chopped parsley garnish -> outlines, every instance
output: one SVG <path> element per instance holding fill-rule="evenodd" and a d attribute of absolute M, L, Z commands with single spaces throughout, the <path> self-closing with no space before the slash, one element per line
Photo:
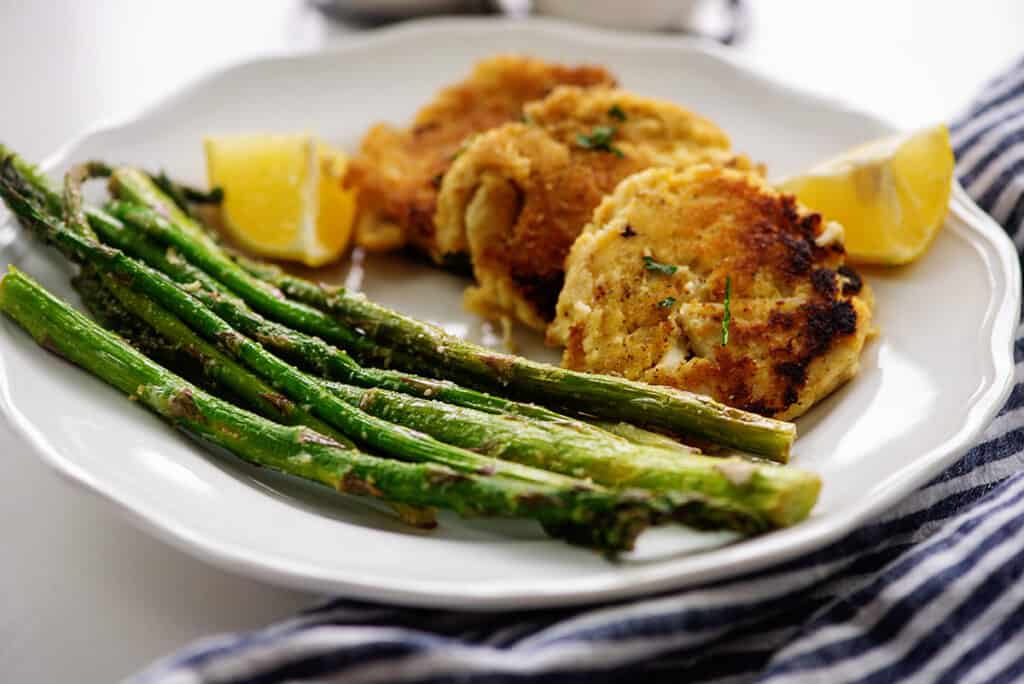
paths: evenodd
<path fill-rule="evenodd" d="M 521 113 L 519 121 L 524 124 L 529 124 L 532 122 L 531 121 L 527 114 L 523 113 Z"/>
<path fill-rule="evenodd" d="M 613 118 L 621 122 L 626 120 L 627 116 L 623 109 L 617 104 L 614 104 L 608 111 L 608 115 Z"/>
<path fill-rule="evenodd" d="M 637 235 L 636 231 L 634 230 L 630 224 L 627 224 L 623 230 L 620 234 L 622 237 L 627 238 L 633 237 Z"/>
<path fill-rule="evenodd" d="M 585 135 L 579 132 L 576 136 L 576 141 L 579 146 L 586 149 L 610 152 L 621 158 L 625 156 L 623 151 L 611 144 L 617 129 L 613 126 L 595 126 L 590 135 Z"/>
<path fill-rule="evenodd" d="M 661 263 L 654 260 L 653 257 L 647 256 L 643 256 L 644 266 L 646 270 L 660 273 L 666 275 L 673 275 L 678 270 L 678 266 L 670 264 Z"/>
<path fill-rule="evenodd" d="M 727 346 L 729 339 L 729 332 L 731 321 L 731 312 L 730 308 L 731 296 L 731 276 L 726 277 L 724 300 L 724 311 L 722 320 L 721 335 L 721 346 Z"/>
<path fill-rule="evenodd" d="M 670 296 L 660 300 L 656 305 L 661 308 L 669 308 L 673 306 L 676 301 L 675 297 Z"/>

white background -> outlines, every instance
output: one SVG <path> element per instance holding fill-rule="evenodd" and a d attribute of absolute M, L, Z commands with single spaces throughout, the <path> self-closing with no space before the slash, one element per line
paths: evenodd
<path fill-rule="evenodd" d="M 64 483 L 45 468 L 7 426 L 0 423 L 0 679 L 5 682 L 115 682 L 191 640 L 225 630 L 254 628 L 312 603 L 317 597 L 277 589 L 220 572 L 148 537 L 124 522 L 105 503 Z M 0 140 L 28 157 L 41 158 L 97 122 L 122 117 L 211 68 L 263 53 L 310 50 L 344 40 L 346 31 L 325 21 L 302 1 L 55 1 L 0 0 Z M 1024 4 L 1016 0 L 912 0 L 890 1 L 751 0 L 749 33 L 737 48 L 762 69 L 796 85 L 831 95 L 875 112 L 906 128 L 955 116 L 987 78 L 1024 54 L 1019 38 L 1024 32 Z"/>

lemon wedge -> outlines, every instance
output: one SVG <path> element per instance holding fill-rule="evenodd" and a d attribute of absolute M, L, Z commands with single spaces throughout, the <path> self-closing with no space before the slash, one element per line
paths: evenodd
<path fill-rule="evenodd" d="M 850 259 L 856 262 L 895 265 L 909 263 L 923 254 L 941 227 L 947 211 L 953 180 L 954 159 L 947 128 L 942 124 L 918 131 L 879 140 L 857 148 L 812 168 L 809 172 L 786 179 L 777 184 L 781 189 L 795 194 L 802 203 L 822 214 L 826 220 L 838 222 L 844 228 L 846 250 Z"/>
<path fill-rule="evenodd" d="M 350 241 L 355 211 L 355 191 L 342 185 L 348 160 L 344 153 L 330 147 L 308 135 L 250 135 L 209 137 L 204 142 L 209 183 L 224 189 L 222 209 L 225 228 L 232 238 L 247 249 L 264 256 L 301 262 L 309 266 L 320 266 L 339 258 Z"/>

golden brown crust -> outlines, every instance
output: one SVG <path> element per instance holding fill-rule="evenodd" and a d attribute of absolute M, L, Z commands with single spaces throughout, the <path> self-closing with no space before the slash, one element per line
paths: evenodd
<path fill-rule="evenodd" d="M 467 292 L 467 307 L 489 317 L 510 316 L 541 331 L 554 316 L 554 306 L 562 286 L 565 256 L 603 197 L 628 175 L 656 165 L 686 166 L 702 159 L 748 166 L 747 160 L 734 158 L 728 151 L 728 137 L 711 122 L 672 103 L 644 98 L 617 89 L 559 87 L 546 99 L 526 105 L 528 124 L 510 123 L 476 137 L 445 175 L 435 220 L 438 248 L 445 252 L 469 251 L 478 285 Z M 578 142 L 578 135 L 590 135 L 597 126 L 615 127 L 611 150 L 587 149 Z M 623 113 L 624 120 L 610 114 L 613 108 Z"/>
<path fill-rule="evenodd" d="M 393 249 L 406 242 L 431 254 L 435 253 L 433 220 L 440 180 L 469 136 L 520 118 L 525 103 L 544 97 L 558 85 L 614 85 L 614 77 L 602 67 L 585 65 L 570 67 L 525 57 L 505 55 L 479 61 L 467 79 L 441 90 L 435 99 L 420 110 L 409 128 L 399 128 L 385 124 L 376 124 L 365 135 L 358 154 L 351 162 L 346 182 L 359 188 L 360 220 L 356 234 L 356 241 L 371 250 Z"/>
<path fill-rule="evenodd" d="M 871 291 L 846 264 L 841 243 L 827 242 L 820 216 L 801 207 L 792 196 L 773 191 L 758 175 L 702 165 L 681 172 L 658 168 L 632 176 L 603 201 L 567 259 L 566 283 L 559 299 L 557 319 L 548 330 L 549 341 L 566 345 L 563 362 L 569 368 L 615 374 L 707 394 L 732 406 L 787 419 L 799 415 L 857 372 L 860 352 L 871 331 Z M 726 277 L 731 283 L 729 342 L 721 345 Z M 648 266 L 645 257 L 677 269 L 672 274 Z"/>
<path fill-rule="evenodd" d="M 468 290 L 466 302 L 471 309 L 491 318 L 506 314 L 541 330 L 554 315 L 554 307 L 562 285 L 564 259 L 579 231 L 614 180 L 607 177 L 620 162 L 613 155 L 603 154 L 583 171 L 574 162 L 574 154 L 533 125 L 509 124 L 481 136 L 455 165 L 445 182 L 438 209 L 439 242 L 449 251 L 469 250 L 478 285 Z"/>

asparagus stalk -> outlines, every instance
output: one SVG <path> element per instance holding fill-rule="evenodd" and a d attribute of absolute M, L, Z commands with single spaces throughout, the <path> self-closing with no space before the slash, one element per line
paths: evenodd
<path fill-rule="evenodd" d="M 272 283 L 286 295 L 335 315 L 349 325 L 365 331 L 380 344 L 394 346 L 409 353 L 403 358 L 412 360 L 405 370 L 432 373 L 441 368 L 455 381 L 484 391 L 509 393 L 517 399 L 537 401 L 556 410 L 588 413 L 604 419 L 664 429 L 683 435 L 693 435 L 721 445 L 744 450 L 786 463 L 796 434 L 795 425 L 732 408 L 706 396 L 663 386 L 653 386 L 619 377 L 574 371 L 491 350 L 463 340 L 429 324 L 391 310 L 343 289 L 318 285 L 282 272 Z"/>
<path fill-rule="evenodd" d="M 102 277 L 88 266 L 72 281 L 90 312 L 107 328 L 117 333 L 141 352 L 174 371 L 185 365 L 195 379 L 193 383 L 213 390 L 219 394 L 228 394 L 233 403 L 244 403 L 250 409 L 276 422 L 288 425 L 303 425 L 338 442 L 348 448 L 356 448 L 351 440 L 318 419 L 224 355 L 163 309 L 113 281 L 103 282 Z M 436 511 L 432 508 L 393 502 L 388 502 L 400 519 L 410 525 L 422 529 L 436 528 Z"/>
<path fill-rule="evenodd" d="M 134 227 L 119 221 L 105 212 L 89 209 L 88 213 L 91 224 L 103 241 L 139 259 L 188 288 L 189 292 L 236 329 L 289 361 L 318 376 L 367 388 L 379 388 L 489 413 L 509 415 L 548 423 L 596 438 L 607 437 L 611 433 L 641 446 L 652 446 L 692 452 L 694 448 L 681 444 L 670 437 L 627 424 L 581 421 L 537 405 L 513 401 L 460 386 L 449 381 L 432 379 L 392 370 L 361 366 L 344 351 L 318 338 L 292 329 L 264 318 L 206 274 L 186 261 L 171 248 L 162 249 Z M 374 344 L 365 338 L 359 337 L 361 344 Z"/>
<path fill-rule="evenodd" d="M 84 212 L 84 202 L 80 186 L 89 178 L 106 177 L 112 173 L 111 168 L 100 162 L 93 161 L 81 164 L 71 168 L 65 175 L 65 191 L 63 197 L 63 203 L 66 221 L 68 225 L 81 230 L 83 234 L 95 238 L 90 228 Z"/>
<path fill-rule="evenodd" d="M 125 225 L 103 212 L 87 206 L 85 212 L 91 225 L 104 241 L 141 260 L 183 285 L 205 305 L 238 330 L 306 370 L 322 376 L 366 387 L 378 387 L 487 412 L 515 415 L 557 424 L 564 428 L 598 437 L 607 436 L 602 429 L 536 405 L 512 401 L 459 386 L 448 381 L 431 379 L 384 369 L 360 367 L 347 353 L 318 338 L 301 333 L 263 318 L 206 274 L 175 254 L 172 249 L 164 250 L 134 228 Z M 21 189 L 23 193 L 33 194 L 52 211 L 61 212 L 62 200 L 50 186 L 48 179 L 18 157 L 12 155 L 12 162 L 23 182 Z M 638 427 L 621 425 L 610 431 L 638 444 L 648 446 L 659 444 L 668 448 L 690 450 L 668 437 L 649 432 Z M 96 161 L 79 166 L 68 175 L 68 188 L 75 187 L 88 177 L 110 175 L 110 169 Z M 82 224 L 80 193 L 72 193 L 69 200 L 76 209 L 77 223 Z M 359 344 L 377 347 L 372 341 L 357 335 L 352 335 Z"/>
<path fill-rule="evenodd" d="M 348 438 L 301 407 L 194 333 L 190 328 L 150 299 L 141 296 L 112 277 L 87 264 L 76 280 L 76 287 L 92 304 L 94 309 L 101 310 L 106 317 L 119 319 L 121 325 L 129 325 L 132 333 L 156 333 L 144 335 L 144 342 L 151 350 L 161 346 L 158 339 L 164 340 L 165 358 L 173 358 L 176 351 L 195 360 L 211 381 L 228 389 L 258 413 L 275 421 L 291 425 L 304 425 L 349 447 L 355 446 Z M 65 176 L 63 199 L 67 227 L 88 238 L 97 238 L 86 217 L 81 189 L 82 182 L 90 178 L 109 176 L 112 170 L 100 162 L 88 162 L 71 168 Z M 144 325 L 132 324 L 130 317 Z M 103 295 L 108 293 L 115 301 Z"/>
<path fill-rule="evenodd" d="M 177 283 L 186 285 L 191 293 L 235 329 L 309 372 L 325 378 L 368 388 L 378 388 L 444 402 L 481 412 L 545 422 L 573 432 L 584 433 L 595 439 L 606 438 L 608 432 L 643 446 L 654 446 L 687 453 L 699 451 L 668 436 L 625 423 L 577 420 L 531 403 L 515 401 L 464 387 L 449 381 L 432 379 L 384 369 L 362 367 L 343 350 L 318 338 L 275 323 L 252 310 L 246 303 L 225 290 L 204 271 L 195 267 L 175 253 L 173 248 L 163 250 L 135 228 L 103 212 L 91 211 L 88 218 L 101 239 L 168 275 Z M 374 343 L 360 337 L 360 343 Z"/>
<path fill-rule="evenodd" d="M 802 517 L 813 504 L 820 485 L 816 476 L 801 470 L 786 470 L 758 465 L 753 467 L 756 477 L 743 477 L 745 491 L 731 486 L 723 472 L 733 476 L 752 467 L 727 460 L 692 459 L 698 452 L 667 437 L 646 432 L 625 424 L 607 425 L 608 432 L 625 433 L 631 443 L 615 439 L 602 430 L 566 420 L 546 424 L 525 420 L 520 416 L 479 412 L 381 390 L 367 391 L 344 385 L 331 384 L 336 393 L 353 405 L 379 418 L 424 432 L 442 441 L 465 447 L 482 454 L 579 477 L 590 476 L 598 483 L 614 486 L 635 486 L 661 490 L 683 490 L 696 486 L 704 488 L 718 483 L 731 498 L 757 499 L 759 489 L 765 497 L 754 506 L 768 510 L 799 511 Z M 776 500 L 798 498 L 805 502 L 804 506 L 779 505 Z M 707 474 L 709 466 L 720 474 L 710 479 Z M 791 524 L 797 520 L 778 519 L 777 525 Z M 670 450 L 673 454 L 659 454 L 654 451 Z M 687 461 L 677 455 L 691 457 Z"/>
<path fill-rule="evenodd" d="M 208 275 L 185 260 L 173 248 L 163 249 L 133 226 L 122 222 L 105 212 L 89 209 L 87 213 L 91 224 L 103 241 L 137 258 L 167 275 L 179 284 L 187 286 L 195 297 L 237 329 L 309 371 L 327 378 L 369 387 L 378 387 L 426 398 L 434 399 L 491 413 L 507 413 L 566 425 L 583 426 L 581 422 L 537 405 L 512 401 L 460 386 L 449 381 L 426 378 L 391 370 L 360 366 L 347 352 L 314 336 L 294 330 L 262 316 Z M 353 337 L 364 343 L 369 342 L 353 332 Z"/>
<path fill-rule="evenodd" d="M 8 173 L 21 179 L 23 190 L 34 200 L 40 203 L 51 213 L 58 216 L 62 216 L 65 210 L 63 200 L 60 193 L 55 189 L 49 178 L 36 167 L 11 151 L 0 142 L 0 160 L 12 167 Z"/>
<path fill-rule="evenodd" d="M 186 325 L 152 301 L 135 293 L 112 277 L 86 265 L 76 280 L 77 289 L 88 296 L 96 309 L 103 308 L 108 316 L 117 316 L 124 323 L 130 316 L 142 325 L 132 326 L 133 330 L 152 330 L 158 337 L 146 334 L 146 343 L 151 348 L 157 347 L 160 337 L 171 347 L 166 355 L 170 358 L 175 350 L 194 359 L 210 380 L 227 388 L 258 413 L 278 422 L 293 425 L 304 425 L 349 447 L 356 446 L 348 438 L 301 407 L 238 364 L 197 335 Z M 85 213 L 81 186 L 87 179 L 110 176 L 112 169 L 101 162 L 91 161 L 74 167 L 66 173 L 63 200 L 67 227 L 86 237 L 96 239 Z M 117 304 L 104 297 L 104 293 L 112 295 Z"/>
<path fill-rule="evenodd" d="M 171 359 L 178 355 L 191 358 L 214 385 L 225 388 L 253 411 L 273 421 L 288 425 L 304 425 L 350 448 L 356 446 L 347 437 L 311 414 L 192 331 L 189 327 L 151 300 L 136 293 L 108 275 L 100 274 L 87 265 L 75 282 L 76 288 L 86 301 L 87 306 L 116 327 L 113 332 L 124 332 L 122 336 L 132 342 L 140 340 L 138 347 L 151 350 L 164 349 L 163 358 Z"/>
<path fill-rule="evenodd" d="M 612 477 L 607 472 L 612 462 L 619 471 L 645 470 L 655 463 L 664 462 L 667 455 L 659 453 L 645 465 L 644 458 L 649 450 L 638 450 L 633 443 L 596 431 L 592 434 L 563 430 L 558 426 L 526 420 L 519 417 L 481 412 L 379 389 L 365 389 L 339 383 L 331 383 L 327 386 L 346 402 L 384 420 L 416 429 L 442 441 L 489 455 L 579 477 L 591 477 L 599 482 L 619 486 L 630 484 L 622 477 Z M 76 286 L 86 299 L 89 307 L 134 346 L 158 353 L 163 359 L 173 359 L 179 353 L 198 363 L 211 386 L 206 389 L 227 389 L 256 412 L 277 422 L 306 425 L 343 443 L 348 439 L 302 409 L 193 332 L 189 327 L 161 307 L 111 278 L 95 274 L 89 267 L 86 274 L 76 279 Z M 696 450 L 677 444 L 679 453 L 696 454 Z M 598 463 L 598 473 L 587 470 L 593 463 Z M 661 486 L 666 490 L 679 487 Z"/>
<path fill-rule="evenodd" d="M 136 262 L 118 250 L 96 243 L 87 236 L 56 222 L 30 200 L 19 194 L 10 175 L 11 165 L 5 163 L 0 171 L 0 193 L 19 218 L 70 257 L 80 262 L 88 263 L 105 277 L 112 277 L 138 293 L 156 301 L 226 353 L 242 362 L 280 391 L 302 404 L 310 405 L 316 414 L 358 443 L 399 458 L 440 463 L 471 472 L 491 472 L 519 478 L 525 481 L 564 486 L 571 479 L 553 473 L 487 457 L 440 442 L 424 434 L 373 417 L 339 399 L 319 381 L 297 370 L 236 331 L 190 295 L 179 289 L 162 274 Z"/>
<path fill-rule="evenodd" d="M 570 541 L 613 552 L 630 549 L 637 535 L 661 514 L 644 494 L 596 492 L 524 483 L 499 477 L 465 474 L 435 463 L 413 464 L 375 457 L 348 447 L 303 426 L 282 426 L 210 395 L 165 370 L 46 291 L 14 268 L 0 280 L 0 308 L 41 344 L 127 394 L 173 424 L 252 463 L 317 482 L 346 493 L 386 498 L 414 505 L 444 507 L 469 516 L 531 517 L 542 522 L 547 530 Z M 692 510 L 700 509 L 701 501 L 695 496 Z"/>
<path fill-rule="evenodd" d="M 778 511 L 786 515 L 812 506 L 819 486 L 817 477 L 801 470 L 768 464 L 754 464 L 738 459 L 710 459 L 679 445 L 671 452 L 658 442 L 654 448 L 644 448 L 606 434 L 596 439 L 588 435 L 562 430 L 560 426 L 501 414 L 490 414 L 379 389 L 365 389 L 334 383 L 329 386 L 342 399 L 376 417 L 426 433 L 439 440 L 496 457 L 581 478 L 591 478 L 597 483 L 617 488 L 640 488 L 663 492 L 698 490 L 707 495 L 736 501 L 735 507 L 754 517 Z M 159 331 L 167 345 L 186 344 L 203 360 L 203 367 L 232 366 L 230 359 L 218 359 L 221 355 L 162 310 L 128 291 L 122 301 Z M 217 374 L 213 379 L 241 391 L 231 374 Z M 787 525 L 795 521 L 775 517 L 771 525 Z M 796 507 L 785 500 L 797 498 L 805 502 Z M 109 289 L 124 288 L 114 283 Z M 210 358 L 201 357 L 204 350 Z"/>
<path fill-rule="evenodd" d="M 136 317 L 128 313 L 109 292 L 104 289 L 101 281 L 92 269 L 85 267 L 71 279 L 72 285 L 80 297 L 87 311 L 105 328 L 114 332 L 129 342 L 135 348 L 158 363 L 172 370 L 194 384 L 199 384 L 204 375 L 204 371 L 200 362 L 188 354 L 178 344 L 169 344 L 149 326 Z"/>
<path fill-rule="evenodd" d="M 512 417 L 481 414 L 470 409 L 420 399 L 379 389 L 364 389 L 334 383 L 334 390 L 347 401 L 380 418 L 431 434 L 438 439 L 505 459 L 577 477 L 589 477 L 599 484 L 617 488 L 640 488 L 659 492 L 698 491 L 709 497 L 731 501 L 754 516 L 766 516 L 772 526 L 787 526 L 807 515 L 821 487 L 819 477 L 807 471 L 765 462 L 758 463 L 737 457 L 712 458 L 681 446 L 670 451 L 663 446 L 642 447 L 626 440 L 592 439 L 587 436 L 562 434 L 546 425 Z"/>
<path fill-rule="evenodd" d="M 380 388 L 494 414 L 505 414 L 543 421 L 597 437 L 609 432 L 643 446 L 659 446 L 673 450 L 694 451 L 690 448 L 665 435 L 627 424 L 578 420 L 534 404 L 513 401 L 460 386 L 451 382 L 384 369 L 361 366 L 344 351 L 316 337 L 294 330 L 263 317 L 205 273 L 185 260 L 172 248 L 162 249 L 132 226 L 121 222 L 107 213 L 89 208 L 86 212 L 92 226 L 103 241 L 139 259 L 173 279 L 233 327 L 306 370 L 326 378 L 369 388 Z M 376 345 L 365 338 L 357 336 L 360 345 Z"/>
<path fill-rule="evenodd" d="M 593 426 L 622 438 L 637 445 L 677 452 L 688 453 L 702 453 L 698 447 L 680 442 L 666 435 L 641 428 L 625 422 L 593 420 Z"/>
<path fill-rule="evenodd" d="M 702 502 L 699 516 L 692 512 L 692 494 L 684 494 L 684 509 L 677 512 L 687 519 L 728 526 L 743 531 L 753 531 L 791 524 L 805 517 L 815 500 L 819 486 L 818 478 L 807 473 L 771 466 L 761 471 L 744 462 L 731 463 L 715 459 L 696 458 L 686 463 L 676 481 L 696 492 L 706 491 L 708 495 L 697 494 Z M 59 224 L 13 190 L 11 179 L 5 173 L 0 176 L 0 192 L 23 221 L 74 258 L 90 262 L 103 273 L 110 273 L 115 281 L 151 297 L 159 303 L 171 302 L 171 311 L 194 325 L 197 315 L 200 323 L 211 327 L 199 329 L 204 335 L 227 342 L 224 346 L 231 354 L 243 351 L 251 345 L 262 351 L 257 345 L 239 335 L 160 275 L 136 263 L 117 250 L 99 245 Z M 569 478 L 579 488 L 580 481 Z M 673 500 L 680 493 L 672 490 Z M 257 355 L 257 362 L 266 361 Z M 3 170 L 10 170 L 9 163 Z"/>
<path fill-rule="evenodd" d="M 219 205 L 223 200 L 223 189 L 216 187 L 209 191 L 205 191 L 177 182 L 170 178 L 165 171 L 161 170 L 155 174 L 148 174 L 151 181 L 158 188 L 187 216 L 196 219 L 196 215 L 193 211 L 191 205 L 196 204 L 208 204 Z"/>
<path fill-rule="evenodd" d="M 188 284 L 206 305 L 240 331 L 319 375 L 367 387 L 379 387 L 491 413 L 504 413 L 552 422 L 595 434 L 594 425 L 641 445 L 691 450 L 669 437 L 630 424 L 611 421 L 579 421 L 537 405 L 513 401 L 460 386 L 445 380 L 433 379 L 382 369 L 361 367 L 345 352 L 316 338 L 267 320 L 254 312 L 212 278 L 169 250 L 165 252 L 143 235 L 102 212 L 87 207 L 88 219 L 105 241 L 140 259 L 180 283 Z M 175 182 L 161 172 L 150 177 L 182 213 L 175 217 L 190 216 L 189 203 L 219 203 L 224 197 L 219 188 L 206 193 Z M 54 213 L 62 212 L 62 199 L 50 185 L 49 180 L 32 166 L 0 144 L 0 157 L 9 156 L 28 189 L 37 193 L 42 202 Z M 112 169 L 101 162 L 88 162 L 70 173 L 67 180 L 109 176 Z M 233 258 L 249 271 L 268 279 L 280 276 L 277 267 L 233 254 Z M 360 350 L 362 355 L 380 357 L 380 347 L 364 337 L 351 333 L 347 344 Z M 388 350 L 384 362 L 397 358 L 399 366 L 410 367 L 414 362 L 402 362 L 402 352 Z M 81 224 L 81 198 L 69 197 Z"/>
<path fill-rule="evenodd" d="M 144 229 L 160 241 L 177 247 L 188 259 L 233 290 L 258 311 L 281 322 L 344 346 L 354 327 L 384 347 L 396 347 L 407 352 L 403 359 L 414 366 L 403 369 L 414 372 L 454 374 L 458 381 L 484 391 L 501 390 L 558 410 L 586 413 L 698 436 L 724 445 L 785 461 L 795 436 L 795 425 L 724 406 L 708 397 L 664 387 L 657 387 L 614 377 L 576 372 L 489 350 L 450 335 L 430 325 L 368 301 L 364 296 L 339 289 L 330 289 L 281 273 L 272 284 L 259 279 L 234 262 L 201 228 L 161 193 L 141 171 L 122 167 L 112 175 L 112 188 L 117 196 L 134 204 L 120 204 L 114 213 L 120 218 Z M 294 302 L 284 298 L 281 292 L 300 301 Z"/>

